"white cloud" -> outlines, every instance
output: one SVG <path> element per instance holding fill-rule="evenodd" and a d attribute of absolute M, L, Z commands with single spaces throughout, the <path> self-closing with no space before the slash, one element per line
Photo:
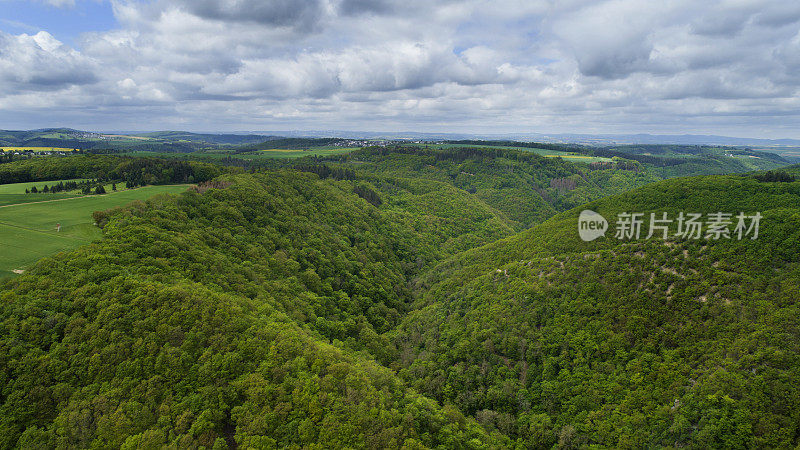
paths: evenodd
<path fill-rule="evenodd" d="M 70 7 L 74 7 L 75 5 L 75 0 L 39 0 L 49 5 L 60 8 Z"/>
<path fill-rule="evenodd" d="M 43 30 L 33 35 L 23 34 L 15 36 L 0 32 L 0 84 L 5 92 L 12 93 L 16 91 L 39 90 L 51 91 L 75 85 L 89 84 L 97 81 L 94 62 L 73 49 L 69 48 Z"/>
<path fill-rule="evenodd" d="M 384 129 L 391 128 L 474 131 L 567 131 L 742 132 L 742 125 L 783 133 L 795 119 L 800 78 L 800 7 L 793 2 L 770 0 L 720 0 L 700 3 L 687 0 L 532 1 L 516 0 L 484 1 L 362 0 L 270 0 L 112 1 L 120 29 L 84 35 L 78 49 L 69 48 L 46 33 L 0 36 L 0 101 L 4 103 L 38 91 L 48 91 L 47 111 L 96 121 L 96 127 L 123 127 L 126 120 L 135 120 L 139 127 L 160 128 L 169 123 L 189 124 L 196 129 L 258 129 L 297 128 Z M 38 103 L 25 100 L 32 114 Z"/>

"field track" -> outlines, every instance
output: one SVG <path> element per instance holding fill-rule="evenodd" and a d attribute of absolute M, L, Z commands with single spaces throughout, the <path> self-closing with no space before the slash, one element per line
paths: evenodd
<path fill-rule="evenodd" d="M 98 194 L 100 195 L 94 194 L 96 195 L 87 195 L 75 197 L 66 198 L 40 201 L 24 203 L 20 203 L 0 206 L 0 208 L 4 208 L 17 206 L 28 205 L 43 203 L 47 203 L 61 201 L 72 200 L 82 198 L 100 196 L 108 194 Z"/>

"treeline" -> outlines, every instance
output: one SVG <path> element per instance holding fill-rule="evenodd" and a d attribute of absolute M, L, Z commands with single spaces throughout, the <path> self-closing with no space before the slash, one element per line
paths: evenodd
<path fill-rule="evenodd" d="M 293 166 L 294 169 L 304 172 L 314 173 L 322 179 L 332 178 L 338 180 L 355 180 L 357 176 L 355 171 L 351 169 L 339 167 L 331 167 L 325 164 L 298 164 Z"/>
<path fill-rule="evenodd" d="M 84 178 L 91 178 L 100 181 L 125 181 L 129 188 L 147 184 L 187 183 L 207 181 L 223 173 L 225 169 L 215 165 L 197 162 L 166 159 L 101 156 L 73 156 L 58 158 L 36 158 L 0 165 L 0 184 Z"/>
<path fill-rule="evenodd" d="M 797 180 L 796 176 L 790 173 L 783 171 L 769 171 L 762 173 L 756 173 L 752 177 L 761 182 L 793 182 Z"/>
<path fill-rule="evenodd" d="M 577 144 L 563 144 L 551 143 L 529 142 L 495 140 L 483 141 L 485 140 L 454 140 L 452 141 L 444 141 L 449 144 L 455 144 L 467 146 L 499 146 L 510 147 L 533 148 L 543 149 L 567 152 L 574 152 L 582 148 L 588 148 Z"/>
<path fill-rule="evenodd" d="M 531 163 L 539 163 L 547 159 L 534 153 L 502 148 L 468 147 L 470 146 L 440 149 L 417 146 L 397 146 L 376 146 L 363 148 L 344 155 L 327 157 L 330 159 L 344 161 L 366 158 L 370 159 L 383 158 L 390 155 L 412 155 L 431 158 L 435 161 L 448 161 L 461 162 L 469 160 L 491 160 L 499 158 L 504 158 Z"/>
<path fill-rule="evenodd" d="M 99 154 L 113 153 L 116 149 L 124 152 L 141 151 L 145 151 L 167 153 L 191 153 L 205 146 L 200 143 L 172 142 L 154 141 L 138 141 L 132 142 L 127 140 L 118 142 L 112 141 L 106 141 L 92 142 L 92 145 L 84 147 L 87 152 Z"/>
<path fill-rule="evenodd" d="M 81 182 L 73 181 L 61 181 L 58 183 L 51 186 L 45 184 L 42 189 L 39 189 L 35 186 L 25 190 L 25 194 L 48 193 L 56 194 L 56 193 L 72 191 L 80 189 L 83 194 L 106 194 L 105 185 L 97 180 L 86 180 Z M 117 191 L 116 183 L 112 183 L 112 191 Z"/>
<path fill-rule="evenodd" d="M 347 141 L 345 139 L 337 138 L 278 138 L 265 141 L 261 143 L 242 146 L 236 149 L 236 153 L 242 153 L 266 149 L 307 149 L 315 147 L 334 145 L 340 144 Z"/>
<path fill-rule="evenodd" d="M 138 158 L 123 161 L 109 174 L 109 178 L 123 180 L 127 188 L 131 188 L 146 185 L 174 183 L 192 183 L 210 180 L 221 173 L 220 169 L 213 165 L 168 159 Z"/>
<path fill-rule="evenodd" d="M 26 193 L 55 193 L 67 191 L 76 190 L 79 188 L 79 183 L 75 181 L 61 181 L 58 183 L 51 186 L 50 188 L 46 183 L 40 191 L 36 186 L 32 186 L 30 189 L 26 189 Z M 80 182 L 83 183 L 88 183 L 86 182 Z"/>
<path fill-rule="evenodd" d="M 120 162 L 122 158 L 102 157 L 71 156 L 54 158 L 46 157 L 22 160 L 0 165 L 0 184 L 83 178 L 100 178 L 111 172 Z"/>
<path fill-rule="evenodd" d="M 583 152 L 592 156 L 611 158 L 615 157 L 638 161 L 639 162 L 659 167 L 673 166 L 683 164 L 687 162 L 687 158 L 670 157 L 656 156 L 618 151 L 607 148 L 594 148 L 596 149 L 584 150 Z"/>

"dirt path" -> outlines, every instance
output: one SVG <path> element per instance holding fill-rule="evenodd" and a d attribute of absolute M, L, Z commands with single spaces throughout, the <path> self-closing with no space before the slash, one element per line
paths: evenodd
<path fill-rule="evenodd" d="M 101 196 L 118 194 L 140 189 L 147 187 L 155 186 L 157 185 L 148 185 L 146 186 L 141 186 L 133 188 L 123 189 L 116 191 L 108 192 L 105 194 L 92 194 L 60 199 L 47 200 L 23 203 L 19 203 L 8 205 L 0 206 L 0 208 L 4 208 L 16 206 L 29 205 L 33 204 L 54 202 L 71 200 L 89 197 L 96 197 Z M 194 186 L 194 184 L 188 183 L 183 184 L 165 185 L 163 186 Z"/>
<path fill-rule="evenodd" d="M 66 239 L 85 241 L 86 239 L 68 234 L 56 231 L 36 229 L 37 228 L 31 228 L 11 223 L 0 221 L 0 226 L 4 226 L 16 228 L 32 232 L 44 234 L 50 236 Z M 3 245 L 15 246 L 7 243 Z"/>
<path fill-rule="evenodd" d="M 4 208 L 16 206 L 35 204 L 41 203 L 45 203 L 63 201 L 89 197 L 95 195 L 85 195 L 81 196 L 59 199 L 47 200 L 31 202 L 11 204 L 12 205 L 6 205 L 0 206 L 0 208 Z M 99 194 L 102 195 L 104 194 Z"/>
<path fill-rule="evenodd" d="M 59 199 L 37 201 L 33 202 L 19 203 L 7 205 L 0 206 L 0 208 L 4 208 L 16 206 L 44 203 L 63 201 L 71 200 L 89 197 L 95 197 L 109 195 L 131 191 L 139 189 L 146 186 L 140 186 L 140 187 L 124 189 L 116 191 L 108 192 L 105 194 L 91 194 Z"/>

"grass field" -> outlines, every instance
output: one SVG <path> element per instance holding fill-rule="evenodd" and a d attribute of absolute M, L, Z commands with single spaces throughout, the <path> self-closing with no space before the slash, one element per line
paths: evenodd
<path fill-rule="evenodd" d="M 47 193 L 27 194 L 21 193 L 23 194 L 0 194 L 0 207 L 19 204 L 32 203 L 54 200 L 59 200 L 77 197 L 83 195 L 80 193 L 59 193 L 53 194 Z"/>
<path fill-rule="evenodd" d="M 78 197 L 84 195 L 78 190 L 55 193 L 47 193 L 25 194 L 25 190 L 35 186 L 38 190 L 42 190 L 45 185 L 51 186 L 61 181 L 73 181 L 78 182 L 85 181 L 85 179 L 73 179 L 69 180 L 44 181 L 6 184 L 0 185 L 0 207 L 14 204 L 31 203 L 53 200 Z M 108 192 L 111 192 L 111 183 L 104 186 Z"/>
<path fill-rule="evenodd" d="M 16 204 L 0 207 L 0 273 L 0 277 L 11 275 L 14 270 L 24 270 L 40 259 L 58 252 L 73 249 L 100 237 L 102 232 L 93 224 L 92 212 L 126 204 L 136 200 L 143 200 L 158 194 L 167 193 L 178 193 L 186 190 L 188 185 L 170 185 L 168 186 L 149 186 L 128 190 L 123 190 L 102 195 L 83 196 L 39 203 Z M 56 231 L 56 223 L 61 223 L 61 232 Z"/>
<path fill-rule="evenodd" d="M 52 147 L 16 147 L 0 146 L 0 150 L 9 151 L 37 151 L 35 152 L 44 151 L 55 151 L 70 152 L 76 150 L 72 148 Z"/>
<path fill-rule="evenodd" d="M 46 185 L 51 186 L 56 184 L 60 181 L 66 182 L 70 181 L 81 182 L 87 179 L 64 179 L 66 180 L 44 181 L 17 183 L 5 184 L 0 185 L 0 195 L 13 194 L 24 194 L 25 190 L 35 186 L 38 189 L 42 189 Z"/>

